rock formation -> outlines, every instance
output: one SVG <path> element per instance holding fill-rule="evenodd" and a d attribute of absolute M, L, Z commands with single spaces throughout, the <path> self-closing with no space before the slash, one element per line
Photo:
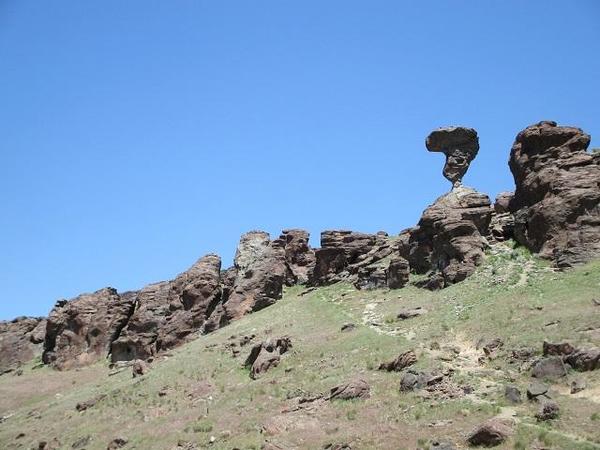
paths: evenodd
<path fill-rule="evenodd" d="M 445 127 L 434 131 L 427 137 L 426 142 L 427 149 L 432 152 L 441 152 L 445 154 L 446 158 L 446 162 L 443 171 L 443 175 L 454 185 L 459 184 L 467 171 L 471 162 L 476 156 L 479 150 L 479 142 L 477 133 L 473 128 L 457 127 Z"/>
<path fill-rule="evenodd" d="M 128 296 L 120 296 L 114 288 L 104 288 L 92 294 L 83 294 L 70 301 L 59 301 L 50 313 L 47 323 L 43 357 L 43 361 L 59 369 L 66 369 L 86 365 L 105 357 L 109 352 L 111 344 L 127 323 L 133 311 L 135 304 L 133 299 Z"/>
<path fill-rule="evenodd" d="M 40 318 L 20 317 L 8 322 L 0 322 L 0 374 L 15 368 L 41 354 L 45 335 L 46 320 Z"/>
<path fill-rule="evenodd" d="M 298 229 L 283 230 L 279 240 L 285 251 L 285 260 L 288 268 L 285 281 L 288 286 L 307 283 L 314 268 L 316 260 L 314 251 L 309 244 L 309 234 L 307 231 Z"/>
<path fill-rule="evenodd" d="M 424 212 L 416 228 L 411 231 L 409 241 L 409 253 L 408 258 L 412 270 L 418 273 L 430 272 L 430 276 L 424 286 L 431 289 L 441 288 L 463 280 L 472 274 L 484 258 L 484 250 L 488 243 L 485 239 L 493 212 L 489 197 L 470 188 L 459 186 L 440 198 Z"/>
<path fill-rule="evenodd" d="M 135 300 L 136 308 L 126 326 L 111 346 L 111 357 L 113 362 L 125 360 L 146 359 L 162 350 L 166 350 L 181 344 L 192 334 L 200 331 L 205 322 L 215 309 L 221 298 L 220 275 L 221 260 L 217 255 L 209 254 L 198 260 L 190 269 L 176 277 L 173 281 L 150 285 L 131 295 Z"/>
<path fill-rule="evenodd" d="M 591 137 L 578 128 L 559 126 L 555 122 L 543 121 L 529 127 L 518 134 L 511 150 L 509 165 L 515 180 L 516 190 L 510 206 L 515 216 L 515 239 L 541 257 L 553 260 L 557 267 L 567 267 L 588 261 L 600 254 L 600 155 L 586 153 Z"/>

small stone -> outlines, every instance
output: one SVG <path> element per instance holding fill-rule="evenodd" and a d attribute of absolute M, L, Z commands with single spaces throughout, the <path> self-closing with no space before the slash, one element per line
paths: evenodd
<path fill-rule="evenodd" d="M 576 379 L 571 382 L 571 387 L 570 392 L 571 394 L 575 394 L 582 391 L 586 389 L 587 386 L 585 380 L 581 379 Z"/>
<path fill-rule="evenodd" d="M 344 332 L 348 332 L 352 331 L 356 329 L 356 325 L 353 323 L 347 323 L 343 325 L 342 324 L 341 331 Z"/>
<path fill-rule="evenodd" d="M 539 410 L 535 417 L 540 421 L 552 420 L 558 417 L 559 413 L 559 405 L 555 401 L 551 400 L 545 400 L 540 406 Z"/>
<path fill-rule="evenodd" d="M 505 388 L 505 397 L 509 402 L 514 404 L 523 402 L 522 401 L 522 395 L 520 390 L 515 386 L 511 385 L 507 385 Z"/>

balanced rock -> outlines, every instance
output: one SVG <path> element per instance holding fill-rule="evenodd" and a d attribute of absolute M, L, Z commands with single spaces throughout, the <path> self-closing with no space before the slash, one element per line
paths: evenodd
<path fill-rule="evenodd" d="M 41 318 L 24 317 L 20 317 L 10 321 L 4 321 L 0 322 L 0 374 L 15 368 L 21 364 L 31 360 L 42 353 L 46 324 L 46 320 Z"/>
<path fill-rule="evenodd" d="M 134 299 L 120 296 L 114 288 L 104 288 L 92 294 L 83 294 L 70 301 L 59 301 L 53 309 L 48 317 L 44 347 L 43 360 L 46 364 L 50 364 L 59 369 L 65 369 L 87 365 L 105 357 L 109 354 L 111 344 L 115 338 L 126 324 L 133 312 L 135 305 Z"/>
<path fill-rule="evenodd" d="M 600 158 L 586 151 L 590 142 L 590 136 L 578 128 L 561 126 L 551 121 L 543 121 L 529 127 L 519 133 L 512 147 L 509 164 L 516 186 L 515 195 L 510 207 L 515 216 L 515 239 L 541 257 L 551 259 L 557 267 L 567 267 L 586 262 L 600 255 Z"/>
<path fill-rule="evenodd" d="M 471 162 L 476 156 L 479 150 L 479 142 L 477 133 L 473 128 L 457 127 L 445 127 L 434 131 L 427 137 L 426 142 L 427 149 L 432 152 L 441 152 L 445 154 L 446 158 L 446 162 L 443 171 L 443 175 L 454 185 L 460 182 L 467 171 Z"/>

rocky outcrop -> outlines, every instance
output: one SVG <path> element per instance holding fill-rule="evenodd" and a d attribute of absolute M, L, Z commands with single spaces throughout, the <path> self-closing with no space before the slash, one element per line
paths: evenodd
<path fill-rule="evenodd" d="M 600 157 L 586 152 L 591 137 L 578 128 L 559 126 L 555 122 L 543 121 L 529 127 L 519 133 L 512 147 L 509 163 L 516 185 L 515 195 L 509 207 L 515 216 L 515 239 L 541 257 L 553 260 L 555 265 L 564 268 L 588 261 L 600 254 Z"/>
<path fill-rule="evenodd" d="M 59 301 L 48 316 L 44 346 L 43 361 L 59 369 L 65 369 L 87 365 L 107 356 L 111 345 L 126 324 L 134 310 L 135 301 L 129 296 L 120 296 L 114 288 L 104 288 L 92 294 L 83 294 L 70 301 Z"/>
<path fill-rule="evenodd" d="M 306 284 L 309 280 L 315 265 L 316 259 L 314 250 L 310 247 L 309 240 L 310 235 L 307 231 L 299 229 L 290 229 L 288 230 L 283 230 L 279 240 L 284 248 L 285 260 L 287 265 L 286 284 L 290 286 L 298 284 Z"/>
<path fill-rule="evenodd" d="M 20 317 L 8 322 L 0 322 L 0 374 L 7 372 L 32 359 L 42 353 L 46 324 L 46 320 L 41 318 L 25 317 Z"/>
<path fill-rule="evenodd" d="M 273 304 L 282 297 L 284 283 L 288 269 L 286 262 L 286 249 L 283 240 L 270 241 L 269 233 L 259 231 L 253 231 L 243 235 L 238 246 L 234 261 L 235 275 L 228 297 L 223 299 L 224 316 L 225 322 L 238 319 L 249 313 L 256 311 Z"/>
<path fill-rule="evenodd" d="M 408 260 L 412 270 L 418 273 L 431 273 L 423 286 L 431 289 L 440 288 L 462 281 L 473 273 L 476 267 L 483 261 L 487 240 L 485 239 L 493 212 L 489 197 L 470 188 L 459 186 L 440 198 L 424 212 L 416 228 L 410 231 Z"/>
<path fill-rule="evenodd" d="M 446 162 L 443 171 L 443 175 L 454 185 L 459 184 L 467 171 L 471 162 L 476 156 L 479 150 L 479 142 L 477 133 L 473 128 L 457 127 L 445 127 L 434 131 L 427 137 L 426 142 L 427 149 L 432 152 L 441 152 L 445 154 L 446 158 Z"/>
<path fill-rule="evenodd" d="M 111 345 L 111 358 L 113 362 L 127 360 L 146 359 L 161 351 L 176 347 L 184 342 L 195 333 L 200 332 L 207 319 L 211 316 L 221 300 L 221 281 L 220 274 L 221 260 L 217 255 L 209 254 L 200 259 L 188 270 L 177 276 L 173 281 L 157 283 L 146 287 L 136 293 L 131 294 L 136 304 L 135 311 L 118 338 Z"/>
<path fill-rule="evenodd" d="M 514 234 L 514 228 L 515 222 L 513 214 L 510 212 L 509 207 L 511 201 L 515 194 L 511 192 L 503 192 L 497 195 L 494 205 L 494 210 L 489 227 L 490 236 L 496 241 L 501 242 L 513 238 Z"/>

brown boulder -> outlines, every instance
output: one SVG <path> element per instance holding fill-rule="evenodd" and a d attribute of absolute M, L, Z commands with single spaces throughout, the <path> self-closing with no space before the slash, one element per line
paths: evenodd
<path fill-rule="evenodd" d="M 567 355 L 571 354 L 575 349 L 570 343 L 566 342 L 555 343 L 551 343 L 547 341 L 543 341 L 543 355 L 546 356 L 556 355 L 560 356 Z"/>
<path fill-rule="evenodd" d="M 42 353 L 46 324 L 46 320 L 41 318 L 24 317 L 20 317 L 8 322 L 4 321 L 0 323 L 0 375 L 31 360 Z"/>
<path fill-rule="evenodd" d="M 396 359 L 392 361 L 387 363 L 383 363 L 379 366 L 379 370 L 384 370 L 389 372 L 394 371 L 398 372 L 416 363 L 417 361 L 417 357 L 413 350 L 402 353 Z"/>
<path fill-rule="evenodd" d="M 282 354 L 286 353 L 292 346 L 291 339 L 288 337 L 282 337 L 276 339 L 270 338 L 263 342 L 254 346 L 251 351 L 244 364 L 246 368 L 250 369 L 250 376 L 252 379 L 256 379 L 271 368 L 275 367 L 279 364 Z"/>
<path fill-rule="evenodd" d="M 581 371 L 588 371 L 600 369 L 600 348 L 591 348 L 587 349 L 578 349 L 568 355 L 565 359 L 568 364 L 576 370 Z"/>
<path fill-rule="evenodd" d="M 348 400 L 357 398 L 360 399 L 366 399 L 370 397 L 370 387 L 366 381 L 362 379 L 356 379 L 349 382 L 335 387 L 331 389 L 330 394 L 328 398 L 331 400 L 337 399 L 342 400 Z"/>
<path fill-rule="evenodd" d="M 467 171 L 471 162 L 477 155 L 479 148 L 479 142 L 477 133 L 473 128 L 457 127 L 445 127 L 434 131 L 426 138 L 426 146 L 429 151 L 434 152 L 441 152 L 445 154 L 446 158 L 446 162 L 443 171 L 443 175 L 454 185 L 460 182 Z"/>
<path fill-rule="evenodd" d="M 48 316 L 44 346 L 43 361 L 59 369 L 65 369 L 87 365 L 105 357 L 109 354 L 111 344 L 127 323 L 135 306 L 133 299 L 120 296 L 114 288 L 104 288 L 92 294 L 83 294 L 70 301 L 59 301 Z"/>
<path fill-rule="evenodd" d="M 519 133 L 512 147 L 509 163 L 516 185 L 515 196 L 510 205 L 515 217 L 515 239 L 543 258 L 552 259 L 557 267 L 567 267 L 588 261 L 600 254 L 600 160 L 586 151 L 591 137 L 578 128 L 559 126 L 555 122 L 543 121 L 529 127 Z"/>

